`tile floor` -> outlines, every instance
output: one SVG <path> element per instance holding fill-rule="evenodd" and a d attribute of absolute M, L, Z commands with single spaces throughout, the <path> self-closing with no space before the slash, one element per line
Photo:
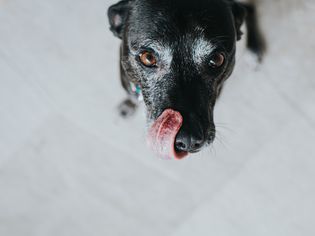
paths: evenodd
<path fill-rule="evenodd" d="M 57 0 L 53 1 L 29 0 L 1 0 L 0 5 L 0 235 L 11 236 L 72 236 L 101 235 L 116 236 L 135 235 L 140 236 L 233 235 L 246 236 L 261 235 L 310 236 L 315 234 L 315 90 L 314 68 L 315 62 L 315 3 L 311 0 L 259 0 L 259 6 L 262 22 L 269 44 L 269 51 L 264 63 L 258 66 L 253 63 L 252 56 L 243 48 L 244 42 L 239 43 L 237 68 L 227 85 L 215 113 L 218 126 L 219 138 L 212 148 L 183 161 L 159 161 L 144 147 L 145 121 L 142 110 L 127 122 L 116 114 L 116 106 L 124 96 L 118 78 L 118 51 L 119 41 L 112 36 L 108 29 L 106 9 L 116 1 Z"/>

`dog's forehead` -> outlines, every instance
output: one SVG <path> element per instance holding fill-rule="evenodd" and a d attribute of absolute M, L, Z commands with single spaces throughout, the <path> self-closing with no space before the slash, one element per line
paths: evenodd
<path fill-rule="evenodd" d="M 218 0 L 197 0 L 193 1 L 181 0 L 183 1 L 175 0 L 137 0 L 135 3 L 130 15 L 129 36 L 137 38 L 138 41 L 143 41 L 149 39 L 155 39 L 161 42 L 167 43 L 172 42 L 179 42 L 188 35 L 192 38 L 191 43 L 196 44 L 195 40 L 199 39 L 198 43 L 203 45 L 211 39 L 221 37 L 233 42 L 235 38 L 234 27 L 228 4 L 222 3 L 226 1 Z"/>
<path fill-rule="evenodd" d="M 182 55 L 187 54 L 192 55 L 195 61 L 200 61 L 203 56 L 208 55 L 220 45 L 217 40 L 213 40 L 206 37 L 204 33 L 204 28 L 197 27 L 192 31 L 180 36 L 179 40 L 173 40 L 173 38 L 169 39 L 169 37 L 165 36 L 161 38 L 157 37 L 152 37 L 152 35 L 143 34 L 128 38 L 128 43 L 131 50 L 137 51 L 141 48 L 150 48 L 158 52 L 170 55 L 178 54 Z"/>

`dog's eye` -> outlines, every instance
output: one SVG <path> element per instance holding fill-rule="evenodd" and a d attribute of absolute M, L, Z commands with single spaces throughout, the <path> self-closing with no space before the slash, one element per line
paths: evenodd
<path fill-rule="evenodd" d="M 147 51 L 145 51 L 140 54 L 139 58 L 141 62 L 141 63 L 147 67 L 152 67 L 156 65 L 157 61 L 156 57 L 153 52 Z"/>
<path fill-rule="evenodd" d="M 214 54 L 210 59 L 210 63 L 209 61 L 211 67 L 213 68 L 217 68 L 221 67 L 224 63 L 225 62 L 225 58 L 224 54 L 220 53 L 218 53 Z"/>

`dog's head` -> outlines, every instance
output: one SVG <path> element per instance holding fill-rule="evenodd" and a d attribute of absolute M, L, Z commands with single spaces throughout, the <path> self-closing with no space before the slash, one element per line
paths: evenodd
<path fill-rule="evenodd" d="M 189 152 L 198 152 L 205 144 L 209 144 L 215 139 L 215 126 L 213 120 L 213 111 L 216 100 L 221 90 L 223 82 L 231 75 L 235 62 L 235 48 L 236 40 L 240 39 L 241 35 L 240 27 L 245 17 L 244 9 L 238 4 L 231 0 L 123 0 L 109 8 L 108 13 L 112 32 L 122 40 L 121 55 L 121 65 L 130 80 L 141 87 L 148 115 L 149 121 L 155 121 L 152 130 L 154 138 L 167 140 L 173 145 L 172 149 L 179 158 Z"/>

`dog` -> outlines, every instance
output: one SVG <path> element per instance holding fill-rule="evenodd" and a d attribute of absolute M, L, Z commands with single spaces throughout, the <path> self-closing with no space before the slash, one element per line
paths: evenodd
<path fill-rule="evenodd" d="M 120 55 L 120 62 L 121 82 L 128 95 L 127 99 L 123 101 L 119 107 L 122 116 L 127 117 L 133 114 L 138 106 L 139 100 L 143 100 L 145 104 L 148 122 L 151 126 L 148 137 L 150 146 L 162 157 L 181 159 L 189 154 L 198 152 L 215 140 L 215 125 L 213 119 L 213 112 L 216 101 L 221 93 L 224 82 L 231 76 L 235 63 L 236 41 L 240 40 L 242 36 L 241 27 L 244 21 L 247 29 L 247 48 L 257 55 L 258 61 L 262 60 L 265 49 L 265 43 L 258 26 L 256 10 L 255 5 L 242 3 L 231 0 L 123 0 L 107 9 L 111 32 L 121 40 Z"/>

